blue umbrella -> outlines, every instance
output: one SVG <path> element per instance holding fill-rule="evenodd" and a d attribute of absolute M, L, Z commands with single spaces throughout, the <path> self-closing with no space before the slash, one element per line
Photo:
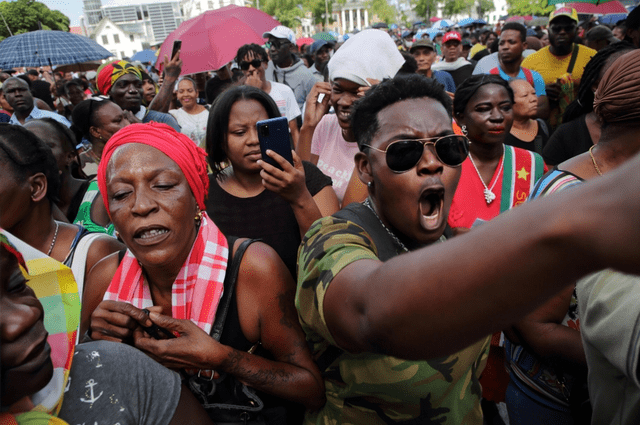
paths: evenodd
<path fill-rule="evenodd" d="M 142 63 L 155 63 L 157 60 L 156 51 L 148 49 L 139 52 L 133 55 L 130 59 L 132 61 L 139 61 Z"/>
<path fill-rule="evenodd" d="M 474 23 L 476 24 L 485 25 L 488 23 L 483 19 L 477 19 Z"/>
<path fill-rule="evenodd" d="M 442 29 L 454 26 L 454 22 L 449 20 L 443 19 L 434 24 L 433 26 L 432 24 L 432 28 L 438 29 Z"/>
<path fill-rule="evenodd" d="M 428 34 L 431 40 L 433 40 L 437 34 L 438 32 L 442 32 L 439 29 L 435 28 L 429 28 L 425 29 L 422 29 L 417 32 L 415 36 L 416 41 L 417 40 L 421 39 L 423 34 Z"/>
<path fill-rule="evenodd" d="M 0 43 L 0 69 L 7 69 L 18 67 L 34 67 L 80 63 L 89 61 L 105 59 L 113 54 L 91 39 L 83 36 L 61 31 L 39 30 L 14 36 L 7 38 Z"/>
<path fill-rule="evenodd" d="M 469 26 L 477 22 L 476 21 L 474 18 L 472 18 L 468 17 L 470 18 L 465 18 L 459 21 L 458 21 L 457 25 L 461 27 Z"/>
<path fill-rule="evenodd" d="M 627 14 L 623 13 L 615 13 L 613 14 L 608 14 L 598 18 L 599 23 L 602 24 L 615 25 L 619 20 L 623 20 L 627 18 Z"/>

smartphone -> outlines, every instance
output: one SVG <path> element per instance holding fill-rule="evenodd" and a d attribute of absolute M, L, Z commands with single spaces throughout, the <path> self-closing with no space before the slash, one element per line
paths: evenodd
<path fill-rule="evenodd" d="M 170 331 L 155 324 L 150 325 L 152 326 L 147 327 L 141 326 L 142 329 L 154 338 L 159 340 L 162 339 L 173 338 L 177 337 Z M 141 310 L 148 315 L 150 313 L 148 309 Z M 165 335 L 165 338 L 160 335 L 161 333 Z"/>
<path fill-rule="evenodd" d="M 287 160 L 289 163 L 293 164 L 292 149 L 292 144 L 289 129 L 287 117 L 278 117 L 260 121 L 256 123 L 262 158 L 264 161 L 280 169 L 283 169 L 278 163 L 265 153 L 269 149 L 277 153 Z"/>
<path fill-rule="evenodd" d="M 175 56 L 177 52 L 181 49 L 182 41 L 180 40 L 174 40 L 172 50 L 171 57 L 168 59 L 172 60 Z"/>

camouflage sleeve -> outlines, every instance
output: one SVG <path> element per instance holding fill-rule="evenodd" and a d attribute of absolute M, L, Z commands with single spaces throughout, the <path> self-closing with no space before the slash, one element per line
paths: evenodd
<path fill-rule="evenodd" d="M 323 308 L 324 296 L 331 281 L 343 268 L 355 261 L 363 259 L 377 259 L 377 251 L 371 238 L 363 228 L 349 221 L 332 217 L 326 217 L 315 222 L 304 237 L 298 253 L 298 278 L 295 302 L 301 324 L 309 341 L 313 344 L 319 343 L 323 340 L 337 346 L 326 325 Z M 321 347 L 314 346 L 314 352 Z"/>

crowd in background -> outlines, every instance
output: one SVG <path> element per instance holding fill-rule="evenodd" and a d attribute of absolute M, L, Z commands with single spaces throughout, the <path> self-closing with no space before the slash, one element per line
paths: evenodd
<path fill-rule="evenodd" d="M 640 123 L 640 8 L 611 28 L 592 19 L 581 22 L 575 9 L 563 6 L 550 13 L 548 26 L 528 28 L 520 22 L 447 28 L 433 37 L 418 28 L 368 29 L 298 47 L 293 30 L 280 25 L 263 34 L 265 45 L 244 44 L 231 62 L 212 72 L 182 76 L 180 52 L 148 65 L 117 59 L 89 72 L 69 73 L 35 69 L 0 72 L 0 242 L 2 290 L 2 420 L 8 423 L 187 423 L 318 424 L 335 423 L 568 424 L 637 423 L 640 418 L 638 277 L 638 202 Z M 292 157 L 262 148 L 257 123 L 285 116 Z M 57 277 L 35 278 L 46 265 Z"/>

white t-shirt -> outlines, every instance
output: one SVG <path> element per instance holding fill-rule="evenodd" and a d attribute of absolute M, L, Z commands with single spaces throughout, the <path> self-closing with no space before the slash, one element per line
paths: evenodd
<path fill-rule="evenodd" d="M 199 146 L 204 148 L 206 141 L 206 133 L 209 111 L 205 109 L 200 113 L 192 115 L 180 108 L 168 111 L 176 120 L 181 127 L 181 133 L 186 135 Z"/>
<path fill-rule="evenodd" d="M 355 142 L 351 143 L 346 141 L 342 135 L 342 130 L 339 125 L 337 116 L 334 114 L 327 114 L 322 119 L 316 128 L 313 135 L 311 147 L 311 153 L 319 157 L 317 167 L 326 175 L 332 178 L 333 183 L 333 187 L 340 202 L 342 202 L 348 184 L 355 166 L 354 156 L 359 150 Z"/>
<path fill-rule="evenodd" d="M 288 86 L 284 84 L 272 81 L 271 82 L 271 89 L 269 94 L 275 102 L 282 116 L 286 117 L 289 122 L 301 115 L 301 112 L 292 89 Z"/>

